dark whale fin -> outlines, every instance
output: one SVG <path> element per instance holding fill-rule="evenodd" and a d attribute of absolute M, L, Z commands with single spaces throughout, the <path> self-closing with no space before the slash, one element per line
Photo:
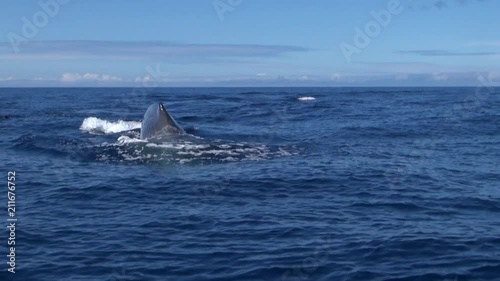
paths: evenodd
<path fill-rule="evenodd" d="M 142 120 L 141 127 L 141 139 L 156 139 L 161 138 L 165 136 L 172 135 L 184 134 L 185 132 L 177 123 L 166 110 L 163 104 L 160 102 L 151 105 L 147 110 Z"/>
<path fill-rule="evenodd" d="M 161 113 L 167 120 L 167 124 L 172 127 L 174 127 L 178 129 L 183 131 L 181 127 L 178 124 L 171 116 L 167 111 L 164 106 L 162 102 L 159 102 L 159 109 Z"/>

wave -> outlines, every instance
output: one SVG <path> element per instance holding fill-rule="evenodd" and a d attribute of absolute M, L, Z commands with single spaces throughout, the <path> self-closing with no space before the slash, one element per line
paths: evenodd
<path fill-rule="evenodd" d="M 127 131 L 141 128 L 141 122 L 135 121 L 127 121 L 119 120 L 115 122 L 100 119 L 96 117 L 89 117 L 84 119 L 81 126 L 80 125 L 80 130 L 85 131 L 92 133 L 111 134 Z"/>
<path fill-rule="evenodd" d="M 203 164 L 242 161 L 256 161 L 275 158 L 291 156 L 300 153 L 295 147 L 279 146 L 274 146 L 217 140 L 209 140 L 193 137 L 174 138 L 168 141 L 160 143 L 153 143 L 133 137 L 127 136 L 120 136 L 116 143 L 103 143 L 91 147 L 86 156 L 86 160 L 90 159 L 102 162 L 124 162 L 140 164 L 165 164 L 169 163 L 176 164 Z"/>
<path fill-rule="evenodd" d="M 117 141 L 117 144 L 122 145 L 122 144 L 137 143 L 148 143 L 146 142 L 148 141 L 137 138 L 132 138 L 128 136 L 120 136 Z"/>
<path fill-rule="evenodd" d="M 71 152 L 64 151 L 60 153 L 67 154 L 71 158 L 79 159 L 86 161 L 145 164 L 203 164 L 218 163 L 240 161 L 256 161 L 296 155 L 300 152 L 296 147 L 254 143 L 242 141 L 231 141 L 218 138 L 205 138 L 188 134 L 169 138 L 160 143 L 153 143 L 141 139 L 137 130 L 141 127 L 141 123 L 136 121 L 111 121 L 100 119 L 96 117 L 87 117 L 82 122 L 80 130 L 103 136 L 97 136 L 88 142 L 78 144 L 71 147 Z M 114 142 L 106 135 L 117 134 L 121 134 Z"/>
<path fill-rule="evenodd" d="M 302 96 L 304 97 L 299 97 L 298 100 L 301 101 L 312 101 L 317 100 L 313 97 L 309 96 Z"/>

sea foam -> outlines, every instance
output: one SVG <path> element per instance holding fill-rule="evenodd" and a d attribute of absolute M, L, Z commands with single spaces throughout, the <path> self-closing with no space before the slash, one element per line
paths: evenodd
<path fill-rule="evenodd" d="M 301 101 L 314 101 L 315 99 L 314 97 L 306 96 L 302 97 L 299 97 L 298 100 Z"/>
<path fill-rule="evenodd" d="M 112 134 L 141 128 L 141 122 L 135 121 L 127 121 L 119 120 L 114 122 L 100 119 L 96 117 L 89 117 L 84 119 L 81 126 L 80 125 L 80 130 L 95 133 Z"/>

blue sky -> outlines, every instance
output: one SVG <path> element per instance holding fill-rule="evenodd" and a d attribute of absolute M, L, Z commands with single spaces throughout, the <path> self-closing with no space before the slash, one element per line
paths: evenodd
<path fill-rule="evenodd" d="M 317 0 L 175 0 L 62 0 L 12 1 L 2 0 L 0 14 L 0 87 L 19 86 L 301 86 L 425 86 L 476 85 L 480 83 L 500 84 L 500 16 L 500 1 L 488 0 L 367 0 L 347 1 Z"/>

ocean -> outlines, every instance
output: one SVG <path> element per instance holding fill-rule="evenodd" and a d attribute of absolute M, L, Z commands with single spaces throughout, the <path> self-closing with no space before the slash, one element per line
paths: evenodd
<path fill-rule="evenodd" d="M 10 272 L 8 239 L 12 232 L 5 226 L 0 239 L 0 280 L 175 280 L 280 280 L 284 281 L 327 280 L 418 280 L 427 281 L 500 280 L 500 88 L 480 86 L 457 88 L 1 88 L 1 115 L 10 117 L 0 120 L 0 157 L 4 181 L 1 199 L 3 224 L 9 226 L 7 207 L 8 172 L 15 172 L 15 273 Z M 161 101 L 188 135 L 160 143 L 148 143 L 139 139 L 141 119 L 150 104 Z"/>

